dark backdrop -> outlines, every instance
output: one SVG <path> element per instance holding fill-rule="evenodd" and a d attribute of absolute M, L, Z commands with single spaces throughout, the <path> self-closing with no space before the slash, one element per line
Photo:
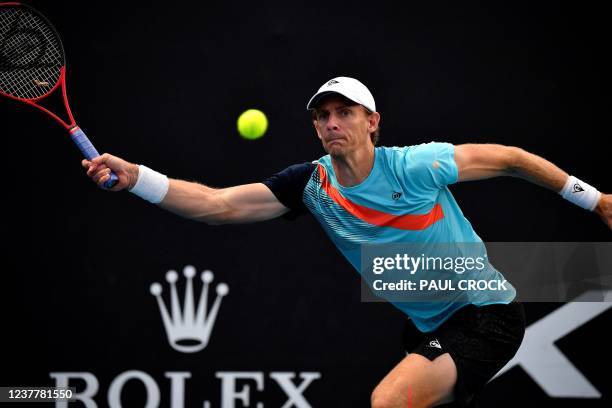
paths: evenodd
<path fill-rule="evenodd" d="M 607 30 L 603 9 L 592 6 L 562 6 L 556 2 L 455 3 L 433 2 L 306 3 L 288 2 L 164 3 L 157 4 L 32 1 L 54 23 L 62 35 L 68 58 L 68 87 L 76 119 L 98 148 L 163 172 L 168 175 L 220 187 L 259 181 L 293 163 L 314 160 L 324 154 L 310 123 L 304 104 L 323 82 L 335 76 L 353 76 L 363 81 L 373 93 L 382 116 L 381 145 L 408 145 L 431 141 L 499 143 L 518 146 L 549 159 L 560 167 L 604 191 L 610 191 L 608 116 L 597 102 L 602 78 L 597 70 Z M 250 381 L 252 405 L 282 406 L 284 393 L 270 377 L 271 371 L 316 372 L 321 374 L 303 393 L 312 406 L 367 407 L 372 388 L 402 356 L 399 338 L 404 317 L 390 305 L 360 302 L 358 277 L 310 217 L 238 226 L 208 226 L 171 215 L 126 193 L 109 194 L 94 187 L 80 167 L 80 156 L 63 129 L 35 110 L 4 99 L 0 103 L 3 141 L 5 267 L 2 282 L 2 337 L 0 385 L 54 385 L 50 372 L 91 372 L 101 384 L 95 401 L 105 407 L 110 382 L 126 370 L 146 371 L 160 387 L 162 406 L 170 406 L 170 383 L 164 372 L 191 372 L 186 391 L 186 407 L 202 406 L 204 399 L 220 407 L 221 383 L 215 372 L 260 371 L 266 379 L 263 392 Z M 596 216 L 562 200 L 556 194 L 518 179 L 495 179 L 451 186 L 453 193 L 481 237 L 487 241 L 610 241 L 610 232 Z M 483 398 L 484 407 L 508 407 L 523 403 L 553 407 L 604 407 L 610 402 L 608 331 L 611 316 L 608 310 L 558 341 L 557 345 L 603 396 L 593 399 L 552 399 L 518 366 L 490 384 Z M 164 300 L 170 302 L 164 272 L 187 265 L 214 271 L 216 282 L 227 282 L 231 293 L 224 299 L 207 348 L 187 355 L 170 348 L 149 284 L 164 283 Z M 249 107 L 265 111 L 271 123 L 263 139 L 251 143 L 236 135 L 236 116 Z M 125 406 L 144 406 L 143 385 L 132 380 L 123 391 Z M 562 305 L 527 304 L 528 323 L 533 323 Z"/>

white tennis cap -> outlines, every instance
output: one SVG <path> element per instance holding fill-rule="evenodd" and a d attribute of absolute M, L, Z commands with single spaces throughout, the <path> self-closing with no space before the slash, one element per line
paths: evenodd
<path fill-rule="evenodd" d="M 372 112 L 376 112 L 376 108 L 374 99 L 371 93 L 366 86 L 356 79 L 348 77 L 337 77 L 328 81 L 320 87 L 318 91 L 310 100 L 307 105 L 307 110 L 312 110 L 322 97 L 332 93 L 338 93 L 355 102 L 362 105 Z"/>

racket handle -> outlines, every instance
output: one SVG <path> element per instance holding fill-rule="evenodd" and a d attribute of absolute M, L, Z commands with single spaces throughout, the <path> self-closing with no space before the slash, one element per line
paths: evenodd
<path fill-rule="evenodd" d="M 71 137 L 74 142 L 86 158 L 91 161 L 93 159 L 100 156 L 100 155 L 80 127 L 76 127 L 71 130 Z M 118 179 L 117 175 L 111 170 L 110 179 L 104 183 L 104 187 L 107 189 L 111 188 L 117 183 Z"/>

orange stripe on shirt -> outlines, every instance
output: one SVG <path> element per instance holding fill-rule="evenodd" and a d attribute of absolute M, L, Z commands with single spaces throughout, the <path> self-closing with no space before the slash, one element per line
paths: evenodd
<path fill-rule="evenodd" d="M 348 212 L 359 219 L 374 225 L 385 227 L 391 227 L 404 230 L 422 230 L 429 227 L 444 217 L 444 213 L 440 204 L 436 204 L 429 213 L 418 215 L 411 214 L 399 215 L 395 215 L 386 213 L 357 204 L 343 197 L 339 191 L 331 185 L 323 166 L 319 164 L 318 169 L 322 186 L 325 191 L 334 201 Z"/>

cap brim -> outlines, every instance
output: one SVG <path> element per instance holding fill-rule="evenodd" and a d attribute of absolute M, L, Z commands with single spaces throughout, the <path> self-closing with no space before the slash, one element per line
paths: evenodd
<path fill-rule="evenodd" d="M 314 95 L 310 100 L 307 105 L 307 110 L 312 110 L 316 108 L 316 106 L 321 99 L 325 96 L 329 95 L 330 94 L 338 94 L 346 97 L 346 96 L 338 92 L 334 91 L 324 91 Z"/>
<path fill-rule="evenodd" d="M 363 106 L 370 111 L 374 112 L 375 110 L 359 101 L 355 96 L 347 92 L 343 92 L 335 90 L 328 91 L 323 91 L 314 95 L 310 100 L 307 105 L 307 110 L 314 110 L 322 98 L 331 94 L 337 94 L 342 96 L 354 102 L 355 103 Z"/>

